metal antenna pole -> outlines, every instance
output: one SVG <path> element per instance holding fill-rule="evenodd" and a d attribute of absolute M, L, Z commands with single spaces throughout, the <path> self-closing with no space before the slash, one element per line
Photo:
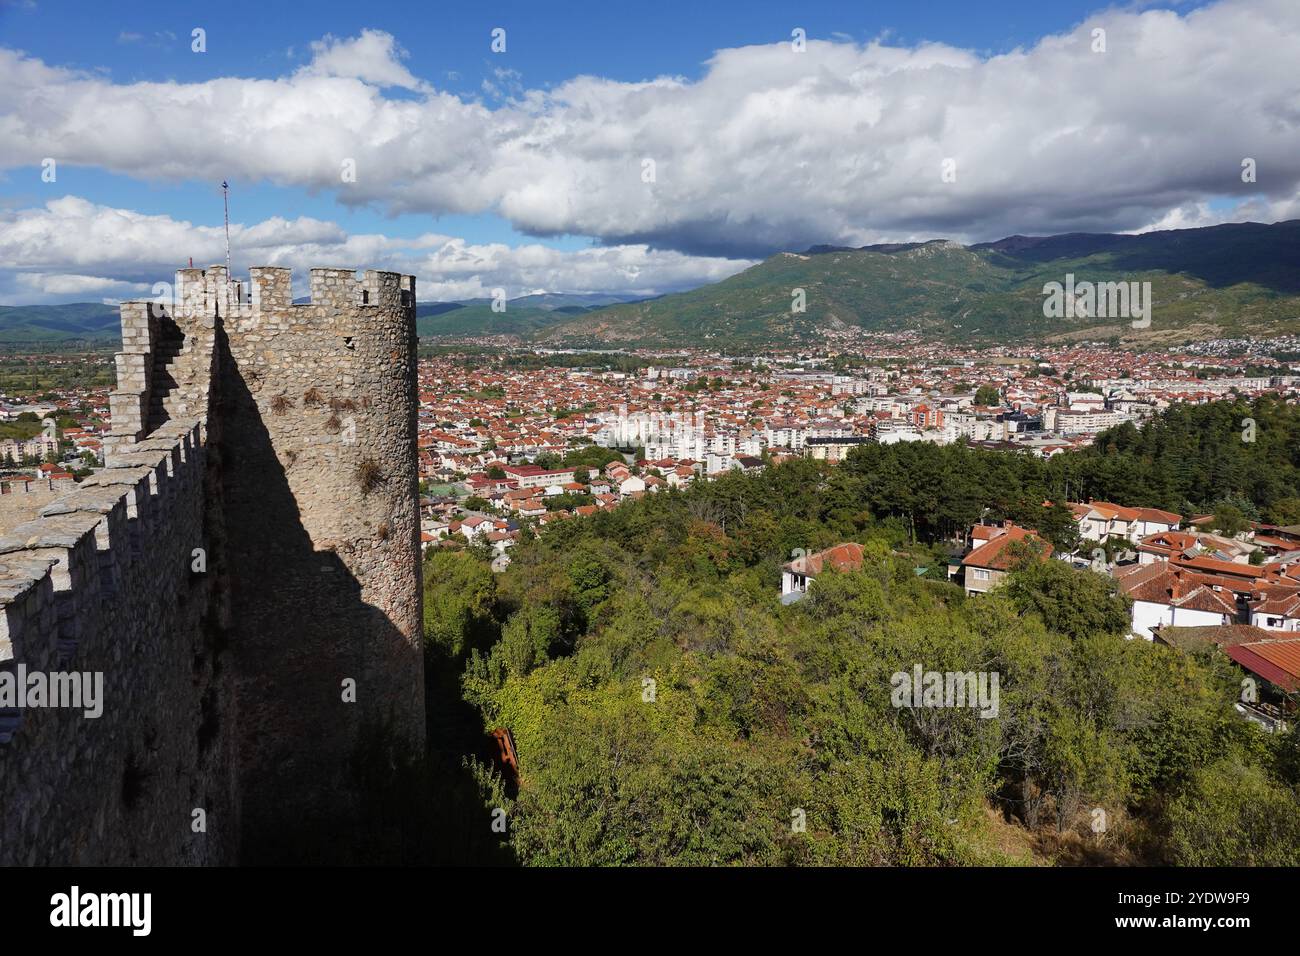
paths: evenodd
<path fill-rule="evenodd" d="M 232 276 L 231 269 L 230 236 L 229 231 L 228 182 L 223 180 L 222 184 L 223 194 L 225 232 L 227 277 L 228 282 Z"/>

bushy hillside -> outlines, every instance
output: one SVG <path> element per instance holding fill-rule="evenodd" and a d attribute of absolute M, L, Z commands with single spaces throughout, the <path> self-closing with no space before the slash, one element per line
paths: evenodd
<path fill-rule="evenodd" d="M 11 343 L 69 342 L 75 340 L 85 340 L 91 342 L 106 342 L 120 337 L 120 320 L 117 306 L 92 303 L 74 303 L 59 305 L 15 306 L 0 306 L 0 344 Z"/>
<path fill-rule="evenodd" d="M 1224 656 L 1126 639 L 1130 609 L 1111 578 L 1025 553 L 1006 587 L 973 599 L 945 580 L 951 539 L 980 517 L 1015 519 L 1060 542 L 1064 508 L 1042 504 L 1064 486 L 1126 503 L 1215 509 L 1224 499 L 1280 518 L 1300 505 L 1300 412 L 1275 401 L 1174 411 L 1140 430 L 1115 430 L 1090 449 L 1045 461 L 1023 454 L 906 443 L 858 449 L 839 467 L 801 459 L 753 476 L 736 474 L 561 524 L 515 547 L 510 568 L 496 575 L 473 549 L 430 552 L 425 569 L 425 629 L 433 790 L 410 792 L 416 807 L 434 806 L 454 789 L 455 827 L 442 814 L 404 846 L 415 861 L 421 839 L 434 859 L 512 859 L 532 865 L 729 864 L 931 865 L 1053 863 L 1300 864 L 1300 732 L 1269 735 L 1233 712 L 1241 678 Z M 998 712 L 901 706 L 893 698 L 896 674 L 926 671 L 998 673 Z M 788 607 L 778 601 L 780 564 L 796 549 L 817 550 L 843 540 L 865 545 L 862 570 L 821 576 L 805 600 Z M 483 742 L 492 728 L 510 729 L 519 755 L 518 787 L 494 770 Z M 1241 442 L 1240 420 L 1249 414 L 1268 440 Z M 498 838 L 489 821 L 502 811 L 509 826 Z"/>
<path fill-rule="evenodd" d="M 530 335 L 612 303 L 624 303 L 636 297 L 614 294 L 573 294 L 539 293 L 508 300 L 504 311 L 493 311 L 491 299 L 479 299 L 456 302 L 422 303 L 417 306 L 417 329 L 421 338 L 499 335 Z"/>
<path fill-rule="evenodd" d="M 543 335 L 548 341 L 613 341 L 741 347 L 806 340 L 846 327 L 892 332 L 914 329 L 936 338 L 955 341 L 1060 341 L 1084 338 L 1116 338 L 1126 342 L 1177 343 L 1228 335 L 1300 333 L 1300 220 L 1269 225 L 1237 224 L 1136 235 L 1068 235 L 1040 238 L 1015 237 L 968 247 L 942 240 L 849 249 L 819 246 L 804 253 L 782 253 L 714 285 L 645 302 L 610 307 L 555 326 Z M 1151 282 L 1152 304 L 1150 327 L 1136 329 L 1127 318 L 1047 318 L 1043 311 L 1043 284 L 1064 281 L 1069 273 L 1079 282 Z M 804 289 L 806 312 L 791 312 L 794 289 Z"/>

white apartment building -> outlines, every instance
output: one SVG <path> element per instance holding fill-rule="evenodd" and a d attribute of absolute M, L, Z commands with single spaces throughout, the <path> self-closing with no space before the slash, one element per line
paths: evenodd
<path fill-rule="evenodd" d="M 920 431 L 913 425 L 906 423 L 891 421 L 877 423 L 874 436 L 878 443 L 887 445 L 905 441 L 922 441 L 923 437 Z"/>
<path fill-rule="evenodd" d="M 943 432 L 947 442 L 952 442 L 964 437 L 972 441 L 996 441 L 1005 440 L 1007 436 L 1006 424 L 989 418 L 982 418 L 967 412 L 945 412 Z"/>
<path fill-rule="evenodd" d="M 803 448 L 807 434 L 802 425 L 781 425 L 773 423 L 767 425 L 764 430 L 764 437 L 768 447 L 775 447 L 788 448 L 797 450 Z"/>
<path fill-rule="evenodd" d="M 1061 435 L 1072 435 L 1098 432 L 1121 424 L 1132 419 L 1127 415 L 1116 411 L 1086 411 L 1069 409 L 1048 408 L 1044 418 L 1044 427 Z"/>

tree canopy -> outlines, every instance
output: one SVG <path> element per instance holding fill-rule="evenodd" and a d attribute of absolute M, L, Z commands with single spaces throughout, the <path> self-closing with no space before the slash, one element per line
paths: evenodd
<path fill-rule="evenodd" d="M 1264 403 L 1177 410 L 1145 427 L 1108 432 L 1090 451 L 1052 459 L 922 443 L 862 447 L 839 467 L 806 460 L 657 494 L 554 527 L 513 549 L 510 568 L 494 576 L 470 554 L 437 554 L 427 565 L 426 637 L 440 673 L 482 729 L 509 727 L 518 749 L 520 775 L 513 795 L 486 757 L 470 755 L 486 802 L 506 812 L 509 853 L 528 864 L 946 864 L 1023 862 L 1294 863 L 1300 850 L 1300 760 L 1295 731 L 1269 736 L 1234 713 L 1239 677 L 1219 652 L 1192 654 L 1127 638 L 1129 606 L 1108 577 L 1058 561 L 1023 561 L 993 593 L 969 599 L 942 571 L 962 531 L 981 518 L 1015 518 L 1062 547 L 1066 494 L 1192 510 L 1240 497 L 1266 512 L 1296 497 L 1296 411 Z M 969 707 L 898 707 L 890 683 L 918 666 L 927 672 L 998 676 L 998 704 L 992 716 Z M 862 569 L 818 576 L 805 599 L 788 607 L 779 602 L 779 566 L 797 550 L 815 551 L 843 540 L 864 544 Z M 1243 416 L 1259 423 L 1255 443 L 1240 438 Z"/>

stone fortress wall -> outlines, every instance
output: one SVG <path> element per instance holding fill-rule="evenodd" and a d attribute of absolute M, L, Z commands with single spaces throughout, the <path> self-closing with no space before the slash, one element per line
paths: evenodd
<path fill-rule="evenodd" d="M 313 268 L 310 304 L 293 303 L 288 269 L 254 268 L 248 288 L 214 267 L 179 271 L 172 309 L 138 301 L 122 305 L 123 350 L 117 357 L 118 388 L 110 397 L 114 429 L 105 439 L 107 467 L 0 538 L 0 671 L 94 672 L 103 674 L 103 713 L 93 720 L 78 710 L 46 708 L 0 711 L 0 864 L 218 863 L 297 859 L 305 839 L 345 827 L 359 809 L 354 757 L 374 734 L 415 750 L 424 740 L 417 490 L 414 278 L 391 273 Z"/>
<path fill-rule="evenodd" d="M 19 524 L 37 517 L 40 508 L 73 490 L 77 484 L 72 478 L 60 479 L 37 478 L 29 481 L 20 479 L 8 479 L 0 481 L 0 533 L 6 532 Z"/>

